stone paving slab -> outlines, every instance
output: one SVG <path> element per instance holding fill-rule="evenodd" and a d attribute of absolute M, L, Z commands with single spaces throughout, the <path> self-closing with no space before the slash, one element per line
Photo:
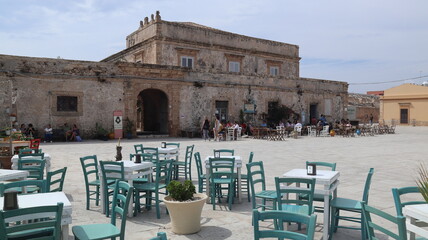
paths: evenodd
<path fill-rule="evenodd" d="M 181 151 L 180 160 L 184 157 L 185 146 L 195 144 L 194 152 L 200 152 L 202 158 L 212 154 L 212 150 L 218 148 L 235 148 L 235 154 L 243 157 L 247 161 L 250 151 L 255 152 L 254 161 L 263 161 L 267 178 L 267 189 L 274 189 L 274 177 L 279 176 L 291 169 L 305 167 L 305 161 L 323 161 L 336 162 L 341 175 L 338 190 L 338 196 L 355 199 L 361 199 L 365 178 L 370 167 L 375 168 L 369 200 L 369 204 L 395 215 L 395 210 L 391 190 L 394 187 L 414 186 L 418 166 L 420 162 L 428 163 L 428 127 L 397 127 L 396 134 L 344 138 L 339 136 L 331 137 L 303 137 L 281 141 L 254 140 L 249 138 L 245 138 L 239 141 L 223 142 L 204 141 L 200 139 L 180 138 L 144 139 L 120 140 L 123 147 L 122 153 L 125 158 L 134 152 L 133 145 L 141 143 L 145 146 L 150 147 L 160 146 L 160 141 L 181 142 Z M 232 211 L 228 210 L 225 203 L 218 206 L 214 212 L 210 204 L 205 204 L 202 216 L 202 230 L 196 234 L 188 235 L 175 235 L 171 230 L 169 217 L 165 211 L 165 205 L 161 206 L 161 219 L 157 219 L 155 210 L 144 212 L 133 218 L 128 218 L 126 229 L 126 239 L 148 239 L 153 236 L 159 231 L 167 232 L 168 239 L 253 239 L 253 229 L 251 223 L 251 205 L 244 194 L 243 203 L 234 203 Z M 85 210 L 85 195 L 84 180 L 80 164 L 79 157 L 96 154 L 99 160 L 113 160 L 116 153 L 115 147 L 117 142 L 112 140 L 108 141 L 88 140 L 88 141 L 68 143 L 42 143 L 41 148 L 52 156 L 52 170 L 67 166 L 68 168 L 64 190 L 69 197 L 73 207 L 73 225 L 110 222 L 101 211 L 92 201 L 91 210 Z M 361 239 L 360 232 L 351 230 L 339 229 L 332 239 Z M 322 224 L 317 225 L 316 239 L 322 239 Z M 197 185 L 196 172 L 196 166 L 193 160 L 192 172 L 193 180 Z M 318 214 L 318 223 L 322 221 L 322 214 Z M 73 239 L 70 226 L 70 235 L 69 239 Z M 383 235 L 380 239 L 387 239 Z"/>

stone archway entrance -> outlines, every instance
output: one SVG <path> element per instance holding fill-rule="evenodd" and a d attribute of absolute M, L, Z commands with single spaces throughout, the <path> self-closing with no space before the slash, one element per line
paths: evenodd
<path fill-rule="evenodd" d="M 168 134 L 168 100 L 167 96 L 163 91 L 156 89 L 146 89 L 141 92 L 138 96 L 137 107 L 137 133 L 144 134 Z"/>

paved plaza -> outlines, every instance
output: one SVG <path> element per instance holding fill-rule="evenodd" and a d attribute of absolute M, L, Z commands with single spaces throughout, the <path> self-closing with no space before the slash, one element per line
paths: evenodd
<path fill-rule="evenodd" d="M 175 142 L 181 142 L 180 160 L 184 158 L 185 146 L 195 144 L 194 152 L 200 152 L 202 159 L 212 154 L 213 149 L 228 148 L 235 149 L 235 155 L 241 156 L 246 164 L 250 151 L 255 153 L 253 161 L 263 161 L 265 170 L 268 189 L 274 189 L 274 177 L 279 176 L 291 169 L 305 167 L 305 161 L 324 161 L 337 163 L 337 169 L 340 173 L 340 184 L 338 188 L 338 196 L 355 199 L 361 199 L 365 180 L 370 167 L 375 168 L 370 191 L 369 204 L 395 215 L 395 209 L 391 192 L 391 188 L 395 187 L 414 186 L 418 167 L 421 161 L 428 164 L 428 127 L 398 127 L 395 134 L 344 138 L 339 136 L 333 137 L 310 137 L 304 136 L 297 139 L 287 139 L 283 141 L 276 141 L 258 140 L 247 138 L 237 141 L 221 142 L 205 141 L 193 138 L 161 138 L 121 140 L 122 152 L 124 159 L 128 159 L 130 153 L 134 152 L 133 145 L 142 143 L 146 147 L 158 147 L 162 141 Z M 253 229 L 251 223 L 251 205 L 244 195 L 242 204 L 235 202 L 231 211 L 226 207 L 225 200 L 213 212 L 211 204 L 205 204 L 202 214 L 202 230 L 196 234 L 190 235 L 176 235 L 171 232 L 170 220 L 162 203 L 161 207 L 161 219 L 157 219 L 155 210 L 146 211 L 132 218 L 128 218 L 126 229 L 126 239 L 148 239 L 160 231 L 165 231 L 170 239 L 253 239 Z M 84 179 L 80 163 L 79 157 L 96 154 L 99 160 L 114 160 L 117 141 L 107 141 L 90 140 L 82 142 L 63 143 L 44 143 L 40 147 L 52 157 L 52 170 L 64 167 L 68 167 L 64 190 L 73 206 L 73 225 L 96 223 L 105 223 L 110 221 L 92 201 L 90 210 L 86 210 Z M 361 239 L 360 231 L 340 229 L 333 235 L 333 239 Z M 322 224 L 318 224 L 316 230 L 316 239 L 322 239 Z M 193 183 L 197 184 L 196 166 L 193 159 L 192 166 Z M 318 214 L 318 223 L 322 222 L 322 214 Z M 69 239 L 73 239 L 71 229 Z"/>

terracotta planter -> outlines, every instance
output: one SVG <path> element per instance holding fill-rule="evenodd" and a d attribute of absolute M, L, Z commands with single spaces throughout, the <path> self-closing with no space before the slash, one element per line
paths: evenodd
<path fill-rule="evenodd" d="M 170 196 L 164 197 L 164 202 L 169 212 L 170 217 L 171 221 L 172 231 L 177 234 L 191 234 L 200 231 L 201 225 L 200 225 L 202 209 L 207 199 L 207 195 L 202 193 L 198 193 L 193 195 L 200 198 L 199 200 L 186 202 L 170 201 L 172 200 Z"/>

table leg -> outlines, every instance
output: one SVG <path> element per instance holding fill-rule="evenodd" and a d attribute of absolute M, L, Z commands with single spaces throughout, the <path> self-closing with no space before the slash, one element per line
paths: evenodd
<path fill-rule="evenodd" d="M 105 197 L 104 190 L 103 177 L 101 172 L 99 173 L 100 185 L 100 199 L 101 205 L 100 203 L 102 213 L 104 214 L 106 213 L 105 208 Z"/>
<path fill-rule="evenodd" d="M 206 203 L 210 203 L 211 202 L 210 198 L 211 200 L 210 195 L 210 180 L 209 182 L 210 177 L 210 173 L 209 168 L 206 168 L 206 192 L 207 196 L 208 196 L 206 201 L 208 202 Z"/>
<path fill-rule="evenodd" d="M 62 239 L 64 240 L 68 240 L 69 230 L 69 224 L 64 224 L 66 225 L 62 225 L 61 236 L 62 234 Z"/>
<path fill-rule="evenodd" d="M 128 208 L 128 217 L 133 217 L 133 203 L 134 205 L 133 198 L 133 192 L 129 191 L 131 193 L 127 193 L 132 195 L 131 196 Z M 128 183 L 132 188 L 133 184 L 133 179 L 129 179 L 128 182 Z"/>
<path fill-rule="evenodd" d="M 241 183 L 241 167 L 239 167 L 237 168 L 238 182 L 238 202 L 241 203 L 242 203 L 242 198 Z"/>
<path fill-rule="evenodd" d="M 415 233 L 410 231 L 409 232 L 409 240 L 415 240 Z M 416 225 L 416 219 L 412 217 L 411 216 L 410 221 L 411 225 Z"/>
<path fill-rule="evenodd" d="M 330 217 L 330 199 L 329 194 L 325 194 L 324 197 L 324 202 L 323 225 L 323 239 L 326 240 L 328 239 L 329 229 L 330 225 L 329 221 Z M 328 185 L 327 187 L 329 187 Z"/>

